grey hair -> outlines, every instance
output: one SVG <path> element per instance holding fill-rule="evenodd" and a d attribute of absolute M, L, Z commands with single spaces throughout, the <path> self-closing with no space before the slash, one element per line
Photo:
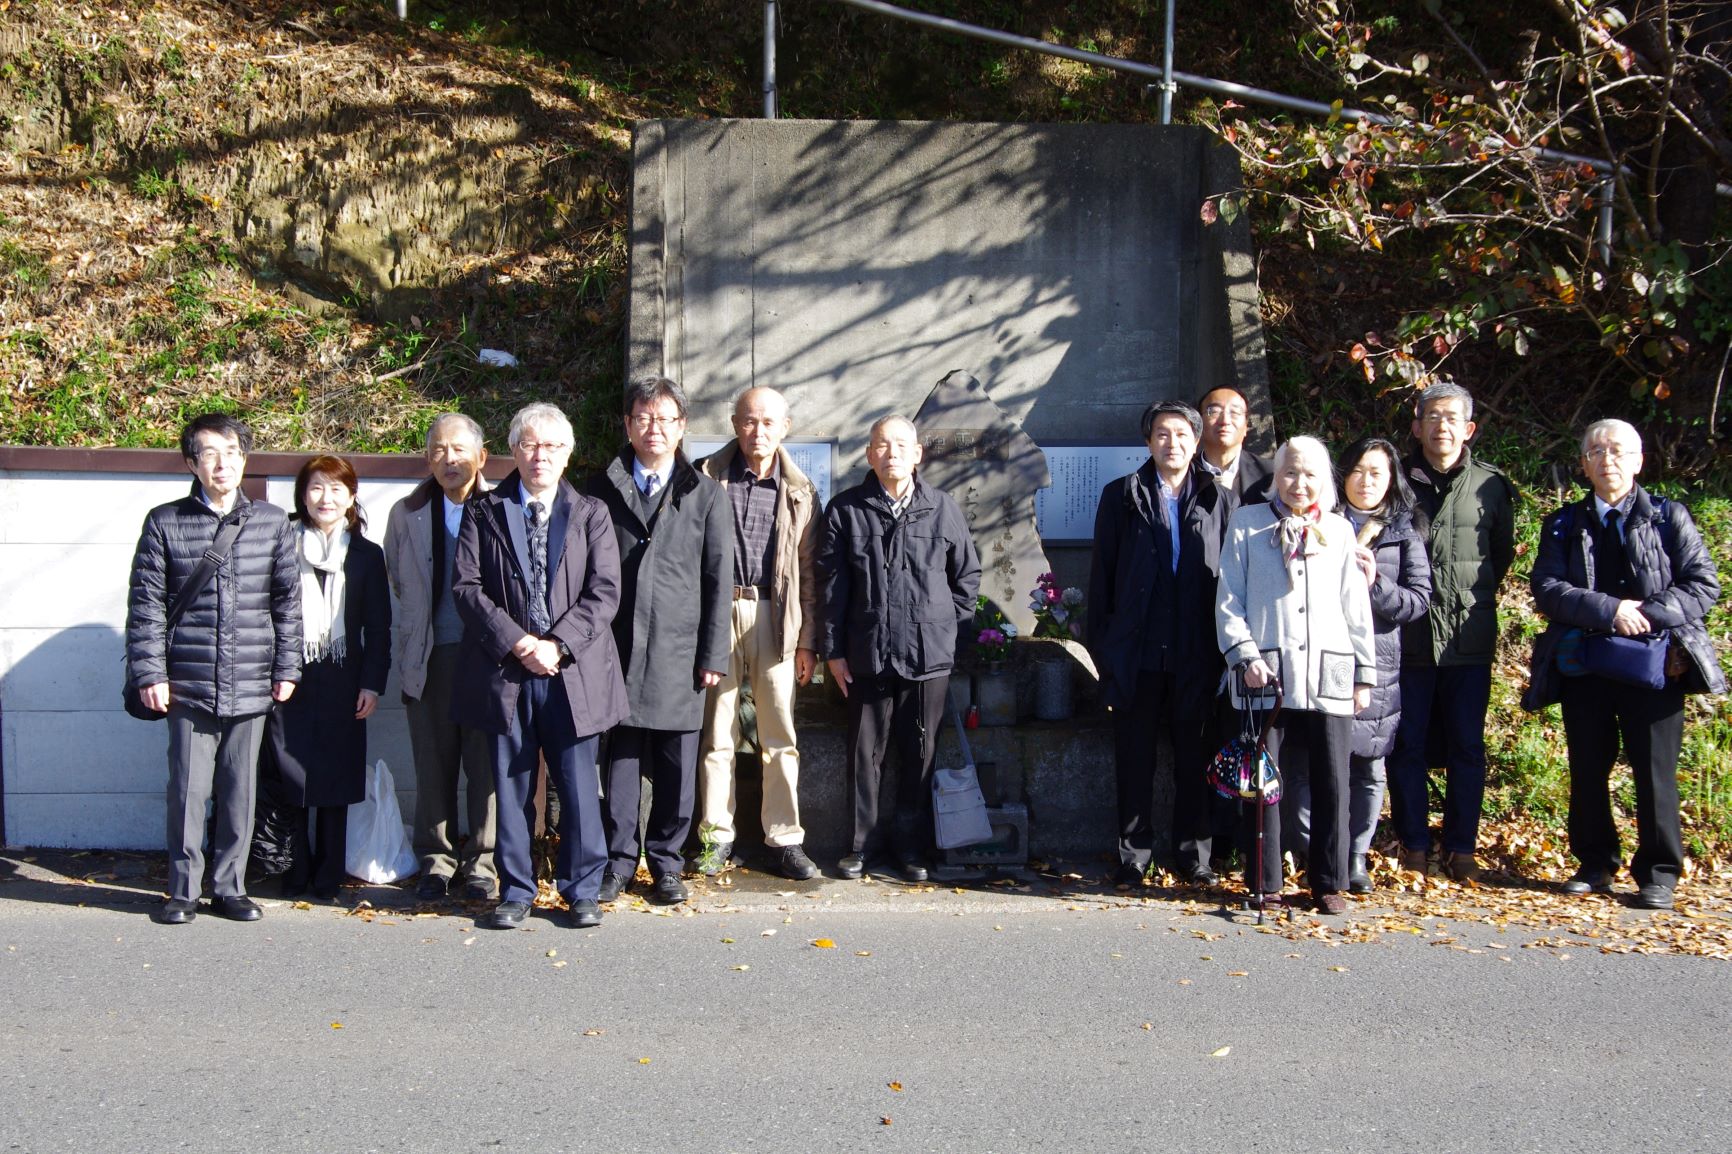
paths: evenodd
<path fill-rule="evenodd" d="M 1471 393 L 1464 387 L 1447 380 L 1443 380 L 1424 389 L 1419 395 L 1415 403 L 1415 419 L 1423 419 L 1427 406 L 1436 401 L 1455 398 L 1462 400 L 1464 408 L 1464 419 L 1471 421 L 1473 417 L 1473 399 Z"/>
<path fill-rule="evenodd" d="M 650 375 L 635 379 L 628 384 L 624 392 L 624 415 L 630 417 L 639 404 L 652 405 L 664 398 L 672 400 L 682 420 L 687 416 L 687 396 L 682 387 L 669 377 Z"/>
<path fill-rule="evenodd" d="M 562 433 L 568 442 L 574 441 L 573 428 L 568 418 L 557 406 L 544 402 L 536 402 L 525 406 L 515 413 L 511 422 L 508 437 L 508 444 L 512 450 L 516 449 L 526 428 L 532 427 L 546 431 Z"/>
<path fill-rule="evenodd" d="M 1279 447 L 1274 456 L 1272 468 L 1277 480 L 1289 460 L 1295 453 L 1310 458 L 1319 469 L 1317 505 L 1325 512 L 1335 512 L 1338 502 L 1333 466 L 1327 446 L 1318 438 L 1303 435 L 1290 438 Z"/>
<path fill-rule="evenodd" d="M 444 423 L 454 423 L 460 425 L 473 440 L 478 448 L 485 446 L 485 433 L 479 423 L 467 415 L 459 412 L 450 411 L 436 415 L 428 426 L 425 442 L 425 450 L 431 450 L 435 434 Z"/>
<path fill-rule="evenodd" d="M 1194 436 L 1200 437 L 1202 429 L 1202 418 L 1196 408 L 1181 400 L 1162 400 L 1151 403 L 1141 415 L 1141 430 L 1145 443 L 1152 436 L 1156 422 L 1162 416 L 1180 416 L 1189 424 Z"/>
<path fill-rule="evenodd" d="M 889 425 L 899 423 L 907 426 L 918 437 L 919 433 L 918 428 L 912 420 L 900 414 L 890 414 L 873 422 L 868 431 L 868 442 L 875 438 L 879 433 Z"/>
<path fill-rule="evenodd" d="M 1626 435 L 1635 442 L 1639 452 L 1643 448 L 1642 438 L 1634 426 L 1628 422 L 1617 418 L 1599 419 L 1590 424 L 1583 433 L 1581 440 L 1581 453 L 1586 456 L 1595 438 L 1604 433 L 1612 433 Z"/>

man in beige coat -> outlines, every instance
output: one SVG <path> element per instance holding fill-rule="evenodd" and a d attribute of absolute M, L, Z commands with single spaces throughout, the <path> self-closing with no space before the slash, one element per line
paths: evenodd
<path fill-rule="evenodd" d="M 732 420 L 737 440 L 701 462 L 699 468 L 726 489 L 735 532 L 730 666 L 708 694 L 700 753 L 701 833 L 705 848 L 698 867 L 706 876 L 722 872 L 732 860 L 735 838 L 735 753 L 740 741 L 739 699 L 742 686 L 748 686 L 755 705 L 757 740 L 763 772 L 761 820 L 778 872 L 794 880 L 808 880 L 819 873 L 804 851 L 797 796 L 799 762 L 792 716 L 795 687 L 810 682 L 817 661 L 818 593 L 814 572 L 820 511 L 816 489 L 781 446 L 791 426 L 785 399 L 773 389 L 750 388 L 738 398 Z"/>
<path fill-rule="evenodd" d="M 423 900 L 437 900 L 452 891 L 467 900 L 492 900 L 497 894 L 495 850 L 496 806 L 489 734 L 450 721 L 449 711 L 463 626 L 451 594 L 453 557 L 466 501 L 489 487 L 481 474 L 487 460 L 482 427 L 463 414 L 447 413 L 435 418 L 427 434 L 426 454 L 431 476 L 393 507 L 388 518 L 385 547 L 390 584 L 398 602 L 394 623 L 393 663 L 400 677 L 416 770 L 416 799 L 412 840 L 423 871 L 415 893 Z M 460 773 L 466 778 L 470 838 L 459 854 L 457 799 Z"/>

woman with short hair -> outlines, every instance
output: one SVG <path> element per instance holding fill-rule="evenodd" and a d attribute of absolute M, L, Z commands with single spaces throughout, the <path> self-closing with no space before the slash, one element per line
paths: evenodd
<path fill-rule="evenodd" d="M 1353 530 L 1346 519 L 1334 511 L 1336 496 L 1329 453 L 1315 437 L 1295 437 L 1283 444 L 1274 457 L 1273 499 L 1238 509 L 1231 519 L 1223 546 L 1217 605 L 1217 640 L 1236 682 L 1253 691 L 1278 684 L 1285 704 L 1269 733 L 1268 750 L 1284 774 L 1303 773 L 1310 778 L 1314 808 L 1308 881 L 1317 910 L 1335 915 L 1346 911 L 1349 764 L 1354 714 L 1367 706 L 1376 677 L 1372 619 L 1366 581 L 1358 566 Z M 1282 884 L 1279 822 L 1269 822 L 1261 862 L 1248 852 L 1248 881 L 1255 892 L 1279 894 Z"/>

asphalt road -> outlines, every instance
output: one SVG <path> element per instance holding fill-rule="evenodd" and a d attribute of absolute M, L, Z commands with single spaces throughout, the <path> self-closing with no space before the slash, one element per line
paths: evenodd
<path fill-rule="evenodd" d="M 482 931 L 458 912 L 418 916 L 269 905 L 264 922 L 240 926 L 205 916 L 186 928 L 153 925 L 148 882 L 78 883 L 0 867 L 0 1150 L 525 1151 L 1111 1150 L 1448 1151 L 1726 1151 L 1732 1144 L 1732 964 L 1527 947 L 1520 935 L 1470 923 L 1340 945 L 1264 932 L 1209 905 L 1086 894 L 1070 898 L 834 882 L 786 888 L 762 879 L 671 913 L 625 907 L 584 933 L 540 915 L 522 932 Z"/>

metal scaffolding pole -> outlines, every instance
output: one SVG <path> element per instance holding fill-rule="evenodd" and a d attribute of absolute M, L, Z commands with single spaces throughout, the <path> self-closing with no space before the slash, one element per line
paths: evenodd
<path fill-rule="evenodd" d="M 778 99 L 776 61 L 778 12 L 776 0 L 766 0 L 765 4 L 763 82 L 764 118 L 775 119 L 778 115 Z"/>

